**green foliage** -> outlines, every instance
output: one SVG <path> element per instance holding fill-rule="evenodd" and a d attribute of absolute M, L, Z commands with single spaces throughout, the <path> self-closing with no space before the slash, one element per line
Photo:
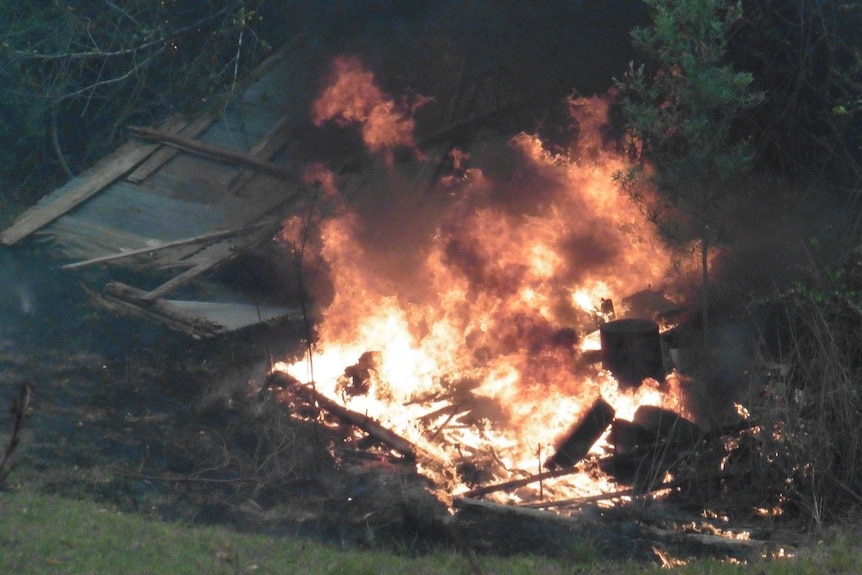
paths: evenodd
<path fill-rule="evenodd" d="M 859 41 L 859 32 L 862 28 L 862 2 L 841 0 L 800 0 L 796 2 L 773 0 L 745 0 L 746 13 L 732 37 L 729 50 L 733 60 L 754 74 L 756 88 L 767 92 L 767 97 L 751 119 L 758 128 L 754 138 L 766 165 L 780 172 L 809 180 L 836 185 L 840 194 L 859 194 L 858 186 L 862 172 L 862 71 L 862 46 Z"/>
<path fill-rule="evenodd" d="M 742 113 L 762 101 L 762 95 L 751 89 L 752 75 L 736 71 L 726 62 L 727 38 L 731 28 L 742 16 L 741 3 L 730 4 L 725 0 L 646 0 L 653 13 L 652 27 L 634 29 L 632 36 L 635 47 L 648 61 L 636 68 L 632 63 L 622 81 L 617 81 L 626 128 L 637 154 L 643 162 L 614 176 L 618 184 L 658 226 L 669 240 L 684 241 L 699 238 L 701 278 L 701 314 L 705 371 L 708 367 L 710 349 L 708 256 L 710 247 L 721 241 L 722 213 L 732 204 L 733 180 L 750 166 L 754 154 L 749 141 L 736 133 L 736 123 Z M 657 197 L 649 192 L 654 189 L 658 191 Z"/>
<path fill-rule="evenodd" d="M 627 174 L 618 174 L 617 179 L 630 194 L 637 195 L 640 187 L 656 184 L 663 201 L 696 221 L 699 234 L 715 224 L 715 214 L 729 191 L 729 182 L 751 164 L 753 151 L 748 141 L 737 136 L 734 123 L 742 112 L 760 102 L 763 96 L 751 89 L 751 74 L 735 71 L 725 60 L 729 30 L 742 16 L 741 3 L 730 4 L 722 0 L 647 0 L 653 11 L 653 26 L 632 31 L 635 48 L 649 61 L 637 67 L 633 64 L 617 86 L 621 93 L 622 110 L 628 131 L 640 145 L 640 156 L 656 169 L 650 173 L 642 166 Z M 668 213 L 667 208 L 654 211 L 654 219 Z"/>
<path fill-rule="evenodd" d="M 7 189 L 33 176 L 42 177 L 79 171 L 88 166 L 123 139 L 125 126 L 130 123 L 148 124 L 178 110 L 200 108 L 216 93 L 221 93 L 267 53 L 269 45 L 259 32 L 263 27 L 260 11 L 266 0 L 217 0 L 194 2 L 136 0 L 120 3 L 104 0 L 41 2 L 18 2 L 0 1 L 0 134 L 5 142 L 0 153 L 0 171 Z"/>

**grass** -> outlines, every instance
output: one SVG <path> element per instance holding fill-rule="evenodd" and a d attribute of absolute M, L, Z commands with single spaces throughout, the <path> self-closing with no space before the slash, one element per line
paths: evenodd
<path fill-rule="evenodd" d="M 241 533 L 218 527 L 202 528 L 147 520 L 135 514 L 127 514 L 90 502 L 26 492 L 0 494 L 0 572 L 21 574 L 62 573 L 232 574 L 257 573 L 349 575 L 422 574 L 432 575 L 475 574 L 476 570 L 459 554 L 441 552 L 419 556 L 401 555 L 379 551 L 343 548 L 300 537 L 289 538 Z M 520 575 L 541 574 L 636 574 L 665 573 L 725 575 L 755 573 L 759 575 L 862 573 L 862 555 L 858 537 L 845 533 L 814 545 L 793 559 L 760 561 L 745 566 L 706 560 L 668 569 L 658 567 L 593 560 L 589 552 L 575 554 L 567 561 L 530 556 L 502 557 L 481 556 L 479 560 L 483 573 Z"/>
<path fill-rule="evenodd" d="M 164 574 L 263 573 L 319 573 L 332 575 L 406 573 L 447 574 L 469 572 L 467 562 L 454 553 L 441 553 L 411 558 L 380 552 L 344 549 L 301 538 L 280 538 L 238 533 L 222 528 L 192 528 L 176 524 L 147 521 L 137 515 L 125 514 L 88 502 L 27 493 L 3 493 L 0 499 L 0 573 L 141 573 Z M 486 560 L 488 573 L 564 573 L 566 565 L 530 557 Z"/>

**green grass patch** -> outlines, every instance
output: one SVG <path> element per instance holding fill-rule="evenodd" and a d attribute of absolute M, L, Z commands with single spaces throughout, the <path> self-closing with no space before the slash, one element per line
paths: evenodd
<path fill-rule="evenodd" d="M 219 527 L 202 528 L 154 521 L 89 502 L 23 492 L 15 493 L 0 493 L 0 573 L 33 574 L 41 573 L 184 574 L 229 574 L 256 573 L 350 575 L 422 574 L 433 575 L 475 575 L 475 571 L 461 555 L 443 552 L 419 556 L 402 556 L 381 551 L 342 548 L 299 537 L 288 538 L 242 533 Z M 712 561 L 697 562 L 669 570 L 630 563 L 620 564 L 574 558 L 564 561 L 532 556 L 504 557 L 478 557 L 485 574 L 544 575 L 617 573 L 621 575 L 676 572 L 683 574 L 717 574 L 755 573 L 766 575 L 858 573 L 862 571 L 862 556 L 857 537 L 841 535 L 815 545 L 793 560 L 765 560 L 749 565 L 734 565 Z"/>

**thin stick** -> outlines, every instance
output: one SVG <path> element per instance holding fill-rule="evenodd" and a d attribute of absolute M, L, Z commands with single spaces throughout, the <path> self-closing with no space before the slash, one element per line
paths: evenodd
<path fill-rule="evenodd" d="M 510 481 L 498 484 L 479 487 L 462 494 L 463 498 L 473 498 L 480 497 L 486 494 L 501 491 L 507 491 L 546 479 L 564 476 L 579 472 L 580 470 L 574 467 L 569 468 L 562 468 L 544 472 L 529 476 L 525 478 Z"/>

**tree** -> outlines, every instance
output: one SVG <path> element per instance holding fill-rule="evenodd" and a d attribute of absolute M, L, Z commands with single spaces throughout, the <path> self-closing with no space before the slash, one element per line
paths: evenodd
<path fill-rule="evenodd" d="M 695 237 L 699 240 L 704 359 L 709 357 L 709 280 L 708 263 L 710 248 L 721 241 L 721 212 L 734 193 L 733 181 L 751 165 L 754 155 L 750 141 L 740 133 L 737 123 L 743 113 L 760 102 L 764 96 L 751 88 L 753 77 L 748 73 L 736 71 L 726 61 L 728 32 L 742 16 L 741 3 L 732 4 L 724 0 L 645 0 L 652 10 L 652 25 L 632 31 L 633 44 L 647 61 L 639 66 L 631 64 L 623 79 L 617 81 L 625 127 L 633 142 L 637 161 L 631 170 L 615 174 L 616 181 L 647 213 L 669 238 L 679 240 Z M 656 201 L 648 201 L 647 189 L 658 190 Z"/>
<path fill-rule="evenodd" d="M 859 218 L 862 183 L 862 46 L 859 41 L 859 32 L 862 28 L 862 3 L 837 0 L 800 0 L 794 3 L 775 0 L 744 0 L 745 16 L 730 39 L 729 54 L 737 62 L 755 75 L 755 85 L 768 92 L 767 100 L 755 111 L 753 119 L 757 127 L 755 142 L 767 167 L 799 179 L 834 185 L 838 196 L 844 196 L 858 207 L 849 216 Z"/>

